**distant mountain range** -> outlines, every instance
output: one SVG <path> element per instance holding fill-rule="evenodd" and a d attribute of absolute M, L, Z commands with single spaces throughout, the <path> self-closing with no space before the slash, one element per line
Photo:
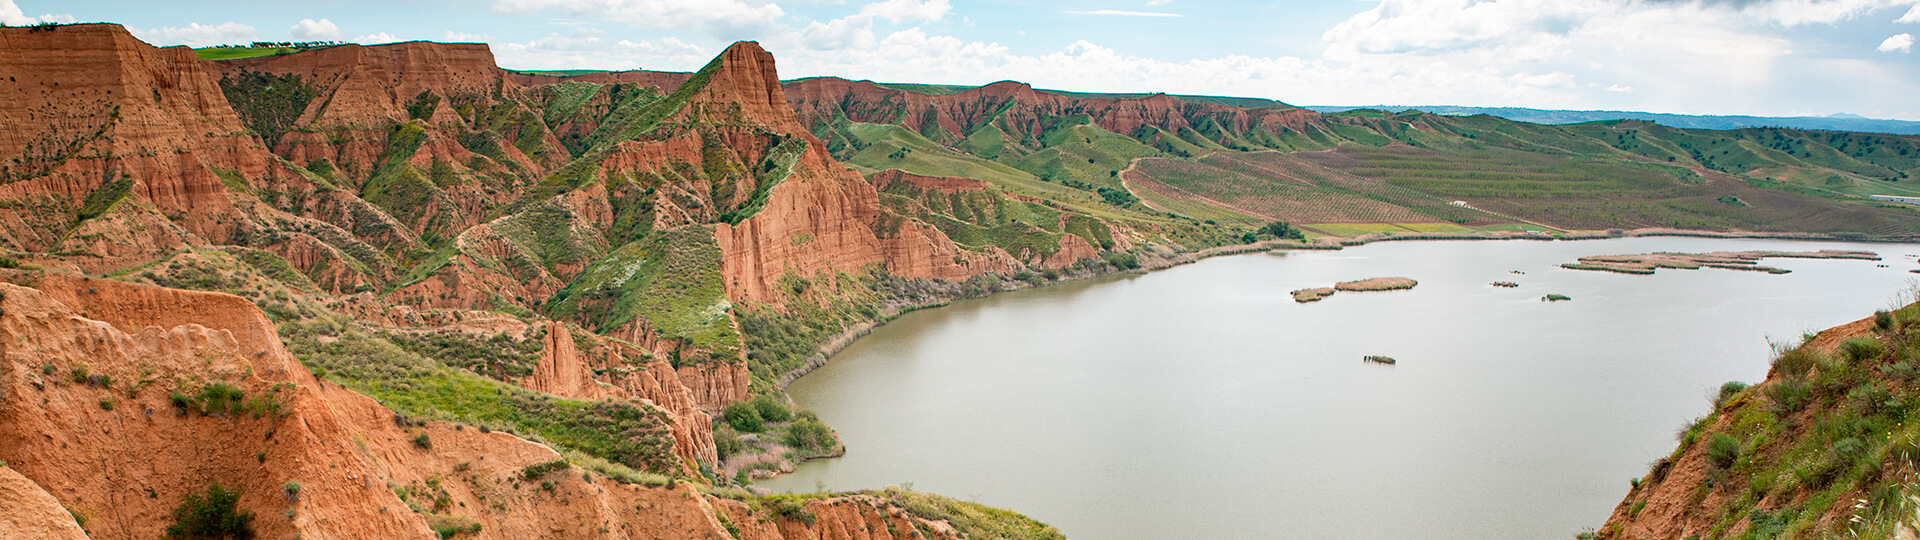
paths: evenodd
<path fill-rule="evenodd" d="M 1628 119 L 1649 121 L 1673 127 L 1722 130 L 1752 127 L 1780 127 L 1800 129 L 1901 134 L 1920 134 L 1920 122 L 1869 118 L 1848 114 L 1813 117 L 1711 116 L 1669 114 L 1623 111 L 1593 111 L 1547 110 L 1505 107 L 1415 106 L 1301 106 L 1306 109 L 1324 113 L 1342 112 L 1358 109 L 1377 109 L 1396 113 L 1412 109 L 1443 115 L 1470 115 L 1485 114 L 1512 120 L 1541 124 L 1569 124 L 1595 121 Z"/>

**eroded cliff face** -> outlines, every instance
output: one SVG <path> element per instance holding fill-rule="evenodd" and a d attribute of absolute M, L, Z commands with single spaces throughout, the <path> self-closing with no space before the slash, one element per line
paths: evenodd
<path fill-rule="evenodd" d="M 155 537 L 181 499 L 216 481 L 239 490 L 262 535 L 313 538 L 423 537 L 453 524 L 474 523 L 481 537 L 688 538 L 726 535 L 720 515 L 754 538 L 871 538 L 876 528 L 952 537 L 952 531 L 878 499 L 810 499 L 815 518 L 695 493 L 684 480 L 673 489 L 618 482 L 577 469 L 540 479 L 523 477 L 526 466 L 557 459 L 552 448 L 457 422 L 498 421 L 408 392 L 436 377 L 487 385 L 529 412 L 551 411 L 554 403 L 635 411 L 626 443 L 670 464 L 624 463 L 710 484 L 701 467 L 718 461 L 712 419 L 727 406 L 763 391 L 749 367 L 733 307 L 785 308 L 773 285 L 784 276 L 887 271 L 891 277 L 959 279 L 1061 262 L 957 245 L 937 226 L 884 209 L 873 183 L 830 157 L 789 108 L 770 54 L 751 43 L 736 44 L 700 72 L 558 79 L 512 74 L 496 68 L 485 45 L 421 43 L 336 47 L 226 62 L 202 61 L 186 48 L 155 48 L 105 24 L 0 29 L 0 78 L 0 169 L 0 255 L 45 271 L 0 270 L 6 296 L 1 313 L 0 459 L 22 478 L 0 478 L 0 498 L 25 509 L 0 529 L 72 534 L 73 510 L 97 536 Z M 430 421 L 409 418 L 306 369 L 314 355 L 395 361 L 334 378 Z M 241 296 L 136 285 L 132 281 L 237 293 Z M 248 398 L 240 404 L 216 403 L 227 388 Z M 299 337 L 291 353 L 275 327 Z M 837 300 L 815 292 L 803 301 L 828 305 Z"/>
<path fill-rule="evenodd" d="M 183 245 L 226 241 L 238 217 L 215 170 L 233 170 L 261 176 L 273 168 L 272 158 L 249 136 L 218 90 L 218 73 L 185 48 L 156 49 L 134 38 L 117 25 L 91 24 L 38 29 L 0 28 L 0 109 L 0 173 L 0 198 L 21 203 L 0 207 L 0 245 L 12 250 L 34 252 L 85 250 L 94 256 L 71 258 L 85 268 L 98 269 L 146 262 L 154 252 Z M 88 219 L 111 214 L 106 223 L 92 223 Z"/>
<path fill-rule="evenodd" d="M 281 346 L 264 314 L 237 296 L 43 275 L 34 289 L 0 282 L 0 402 L 0 501 L 8 502 L 0 527 L 11 538 L 84 538 L 73 516 L 83 516 L 93 537 L 158 538 L 180 500 L 216 482 L 243 493 L 237 508 L 253 514 L 252 526 L 261 537 L 346 538 L 438 538 L 434 528 L 458 523 L 465 538 L 727 538 L 726 518 L 750 538 L 889 538 L 868 530 L 940 530 L 944 525 L 912 517 L 871 497 L 836 497 L 807 502 L 811 520 L 772 514 L 755 505 L 703 495 L 689 482 L 666 488 L 623 483 L 572 468 L 530 477 L 525 468 L 560 457 L 552 450 L 510 435 L 440 422 L 404 422 L 372 400 L 312 375 Z M 251 399 L 230 409 L 194 398 L 196 390 L 215 384 L 231 385 Z M 568 351 L 565 332 L 552 332 L 556 353 Z M 622 386 L 638 393 L 653 391 L 643 384 Z"/>

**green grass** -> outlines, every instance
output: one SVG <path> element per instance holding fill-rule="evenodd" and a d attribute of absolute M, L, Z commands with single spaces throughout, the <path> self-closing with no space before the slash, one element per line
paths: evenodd
<path fill-rule="evenodd" d="M 1366 234 L 1377 234 L 1384 233 L 1401 234 L 1417 232 L 1411 229 L 1390 223 L 1375 224 L 1355 223 L 1338 223 L 1334 224 L 1303 224 L 1299 226 L 1320 231 L 1330 235 L 1350 237 Z"/>
<path fill-rule="evenodd" d="M 1714 536 L 1726 535 L 1746 521 L 1750 538 L 1755 529 L 1799 537 L 1841 536 L 1890 537 L 1896 524 L 1910 519 L 1912 487 L 1904 476 L 1914 458 L 1920 458 L 1920 426 L 1904 423 L 1920 401 L 1920 385 L 1916 385 L 1920 305 L 1910 305 L 1887 314 L 1887 326 L 1846 341 L 1832 355 L 1808 344 L 1779 354 L 1767 381 L 1750 387 L 1732 383 L 1722 388 L 1713 413 L 1689 429 L 1673 459 L 1682 459 L 1689 444 L 1707 444 L 1701 457 L 1712 466 L 1704 485 L 1662 485 L 1657 472 L 1628 496 L 1628 501 L 1645 501 L 1658 491 L 1711 492 L 1718 497 L 1693 500 L 1718 501 L 1692 510 Z"/>
<path fill-rule="evenodd" d="M 665 413 L 648 406 L 621 401 L 593 402 L 561 398 L 528 390 L 446 365 L 419 355 L 355 326 L 326 320 L 283 323 L 279 332 L 297 358 L 323 377 L 376 399 L 384 406 L 409 416 L 476 425 L 537 437 L 554 444 L 639 470 L 672 473 L 679 467 L 671 451 L 673 442 Z M 332 339 L 322 343 L 321 336 Z"/>
<path fill-rule="evenodd" d="M 691 346 L 709 351 L 713 359 L 731 359 L 739 346 L 739 339 L 727 314 L 733 305 L 727 301 L 721 278 L 720 255 L 711 226 L 686 226 L 675 229 L 661 230 L 619 248 L 590 265 L 546 303 L 545 312 L 554 318 L 577 321 L 604 334 L 643 317 L 653 328 L 668 337 L 688 338 Z M 705 359 L 683 357 L 682 361 L 701 361 Z"/>
<path fill-rule="evenodd" d="M 206 47 L 193 49 L 196 56 L 204 60 L 229 60 L 282 55 L 316 49 L 293 47 Z"/>

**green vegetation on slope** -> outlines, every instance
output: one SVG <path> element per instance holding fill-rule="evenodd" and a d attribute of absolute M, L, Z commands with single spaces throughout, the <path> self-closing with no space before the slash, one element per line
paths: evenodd
<path fill-rule="evenodd" d="M 1880 312 L 1864 334 L 1841 341 L 1829 351 L 1808 335 L 1808 343 L 1778 354 L 1767 381 L 1751 387 L 1732 382 L 1721 389 L 1713 412 L 1687 427 L 1674 454 L 1655 463 L 1646 479 L 1638 479 L 1622 507 L 1634 516 L 1655 490 L 1690 493 L 1677 518 L 1711 525 L 1704 538 L 1788 538 L 1842 536 L 1892 538 L 1897 524 L 1913 518 L 1911 474 L 1920 463 L 1920 424 L 1905 424 L 1920 405 L 1920 303 L 1891 312 Z M 1678 464 L 1696 454 L 1708 464 L 1704 474 L 1681 474 Z M 1604 537 L 1618 537 L 1617 523 L 1599 532 Z"/>
<path fill-rule="evenodd" d="M 546 303 L 545 313 L 558 319 L 577 321 L 603 334 L 643 318 L 664 337 L 688 339 L 691 346 L 709 351 L 710 358 L 725 361 L 736 356 L 740 342 L 728 314 L 732 308 L 722 284 L 720 253 L 711 226 L 697 225 L 659 231 L 621 247 L 593 263 Z M 680 358 L 680 362 L 701 362 L 707 358 Z"/>

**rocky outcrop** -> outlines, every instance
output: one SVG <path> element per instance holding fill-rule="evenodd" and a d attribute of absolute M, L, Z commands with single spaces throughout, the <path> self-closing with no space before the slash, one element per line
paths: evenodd
<path fill-rule="evenodd" d="M 118 24 L 85 24 L 32 29 L 22 27 L 0 28 L 0 99 L 0 157 L 0 199 L 14 204 L 0 205 L 0 232 L 17 250 L 56 251 L 73 230 L 77 212 L 107 210 L 106 204 L 125 199 L 163 214 L 189 234 L 151 236 L 162 247 L 225 241 L 238 219 L 215 169 L 260 177 L 277 165 L 247 132 L 218 89 L 218 70 L 185 48 L 155 48 L 136 39 Z M 155 246 L 137 242 L 97 242 L 83 246 L 110 257 L 153 252 Z M 141 226 L 134 222 L 92 231 L 106 233 Z M 90 198 L 99 206 L 84 209 Z"/>
<path fill-rule="evenodd" d="M 8 538 L 85 538 L 72 516 L 85 516 L 93 537 L 158 538 L 179 501 L 215 482 L 240 492 L 239 510 L 254 514 L 252 524 L 259 537 L 348 538 L 438 538 L 432 527 L 452 522 L 477 524 L 471 538 L 726 538 L 720 519 L 727 516 L 753 538 L 887 538 L 859 532 L 882 524 L 904 531 L 938 527 L 865 496 L 830 498 L 807 503 L 815 520 L 768 514 L 756 507 L 703 495 L 689 482 L 666 488 L 627 484 L 575 470 L 528 478 L 524 468 L 559 457 L 553 450 L 510 435 L 439 423 L 397 423 L 393 412 L 336 384 L 313 377 L 281 347 L 266 317 L 240 297 L 50 275 L 41 277 L 35 289 L 0 282 L 0 447 L 1 534 Z M 204 413 L 174 404 L 168 394 L 192 395 L 200 384 L 228 383 L 254 399 L 271 399 L 276 406 Z M 432 440 L 430 449 L 415 443 L 422 435 Z M 647 383 L 624 386 L 646 394 Z M 556 352 L 570 350 L 556 337 Z M 648 369 L 670 377 L 672 369 Z"/>
<path fill-rule="evenodd" d="M 869 178 L 876 190 L 885 190 L 896 183 L 900 183 L 915 191 L 932 191 L 945 194 L 978 192 L 985 191 L 989 185 L 984 181 L 970 178 L 952 177 L 938 177 L 919 175 L 896 169 L 889 169 L 872 174 Z"/>
<path fill-rule="evenodd" d="M 79 540 L 88 538 L 71 513 L 61 506 L 60 502 L 37 485 L 11 468 L 0 466 L 0 508 L 5 508 L 6 512 L 0 512 L 0 538 L 42 539 L 51 540 Z"/>

